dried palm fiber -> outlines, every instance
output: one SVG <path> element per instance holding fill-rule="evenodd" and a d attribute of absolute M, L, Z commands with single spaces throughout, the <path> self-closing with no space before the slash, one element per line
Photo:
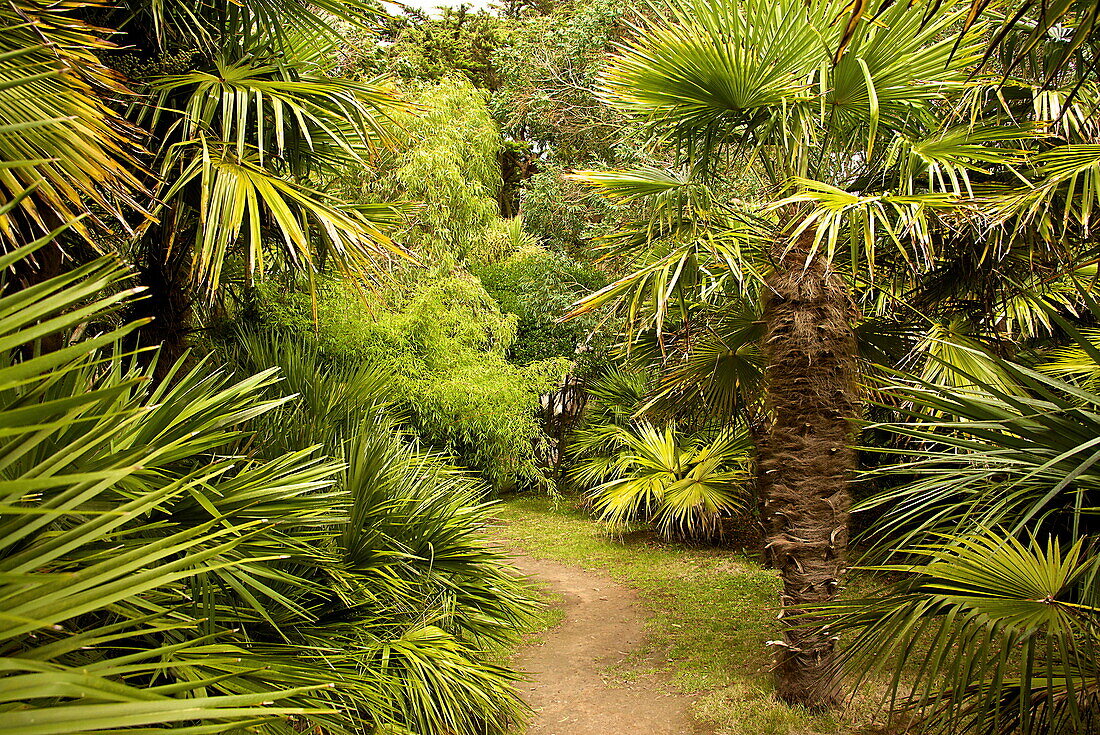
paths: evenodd
<path fill-rule="evenodd" d="M 826 257 L 813 251 L 813 232 L 805 232 L 792 241 L 776 244 L 776 269 L 767 281 L 770 290 L 764 312 L 768 428 L 758 450 L 759 484 L 763 499 L 767 560 L 781 572 L 783 640 L 775 642 L 778 696 L 785 701 L 819 708 L 837 703 L 838 687 L 833 667 L 834 639 L 814 625 L 814 616 L 803 613 L 806 606 L 830 601 L 835 595 L 845 564 L 850 503 L 849 479 L 856 462 L 851 433 L 860 402 L 857 378 L 856 342 L 853 328 L 855 309 L 847 290 Z"/>

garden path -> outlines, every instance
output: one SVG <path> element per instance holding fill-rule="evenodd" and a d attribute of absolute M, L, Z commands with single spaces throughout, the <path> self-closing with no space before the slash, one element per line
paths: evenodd
<path fill-rule="evenodd" d="M 700 732 L 691 715 L 691 697 L 671 692 L 655 673 L 632 676 L 626 681 L 608 681 L 607 670 L 625 661 L 641 648 L 645 638 L 645 611 L 637 593 L 606 575 L 580 568 L 513 553 L 512 562 L 523 573 L 562 596 L 564 619 L 534 642 L 520 648 L 511 663 L 531 680 L 520 684 L 522 694 L 535 713 L 524 735 L 694 735 Z"/>

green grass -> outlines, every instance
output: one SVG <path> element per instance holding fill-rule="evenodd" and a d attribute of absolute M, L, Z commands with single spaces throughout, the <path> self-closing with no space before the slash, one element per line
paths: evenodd
<path fill-rule="evenodd" d="M 746 555 L 722 549 L 688 547 L 661 542 L 643 531 L 613 538 L 568 500 L 554 501 L 541 498 L 520 498 L 500 502 L 493 513 L 503 523 L 492 530 L 495 536 L 527 554 L 605 572 L 637 590 L 649 608 L 648 643 L 624 665 L 605 673 L 624 681 L 658 668 L 675 688 L 697 695 L 696 715 L 714 726 L 716 735 L 807 735 L 857 732 L 856 723 L 869 721 L 866 705 L 857 704 L 843 713 L 819 715 L 778 703 L 771 694 L 770 655 L 764 642 L 778 637 L 777 612 L 778 576 Z"/>
<path fill-rule="evenodd" d="M 553 591 L 546 585 L 533 581 L 531 585 L 533 596 L 540 600 L 543 604 L 521 632 L 526 643 L 531 643 L 539 640 L 539 636 L 559 624 L 565 618 L 565 612 L 562 606 L 563 596 Z"/>

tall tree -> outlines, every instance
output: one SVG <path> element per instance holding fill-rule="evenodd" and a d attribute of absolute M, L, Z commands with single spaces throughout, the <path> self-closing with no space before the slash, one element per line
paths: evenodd
<path fill-rule="evenodd" d="M 757 449 L 757 482 L 762 493 L 768 558 L 782 574 L 783 640 L 776 641 L 778 693 L 786 701 L 818 708 L 837 702 L 833 636 L 817 627 L 808 609 L 835 597 L 846 562 L 850 475 L 856 464 L 851 435 L 863 403 L 857 387 L 856 310 L 841 263 L 863 278 L 882 260 L 876 232 L 892 231 L 889 242 L 899 259 L 921 268 L 931 261 L 934 243 L 928 232 L 928 215 L 939 207 L 956 207 L 970 169 L 1005 158 L 997 143 L 1020 135 L 1020 130 L 992 131 L 969 125 L 967 136 L 945 134 L 941 127 L 981 51 L 973 32 L 958 47 L 947 31 L 963 18 L 964 10 L 947 2 L 931 9 L 892 6 L 873 22 L 860 22 L 842 58 L 833 64 L 832 53 L 843 30 L 834 20 L 845 10 L 842 2 L 673 0 L 653 7 L 638 35 L 612 58 L 603 80 L 609 102 L 647 124 L 653 140 L 689 168 L 690 176 L 590 175 L 595 185 L 620 196 L 686 193 L 697 174 L 716 182 L 742 167 L 757 167 L 765 185 L 756 194 L 757 223 L 717 235 L 693 222 L 689 243 L 644 272 L 652 290 L 676 294 L 680 277 L 699 265 L 693 259 L 706 250 L 739 278 L 763 273 L 763 366 L 767 412 Z M 626 291 L 621 281 L 589 301 L 586 307 Z M 763 267 L 744 258 L 749 251 L 762 254 Z"/>

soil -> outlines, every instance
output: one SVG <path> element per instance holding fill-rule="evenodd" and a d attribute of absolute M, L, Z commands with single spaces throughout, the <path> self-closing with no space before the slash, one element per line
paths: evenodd
<path fill-rule="evenodd" d="M 524 735 L 698 735 L 707 731 L 695 723 L 691 714 L 691 696 L 673 693 L 659 675 L 645 674 L 627 680 L 610 681 L 608 671 L 630 658 L 633 665 L 645 641 L 645 610 L 636 592 L 605 575 L 558 563 L 514 554 L 512 562 L 523 573 L 563 597 L 564 619 L 536 642 L 520 648 L 511 663 L 530 678 L 519 686 L 534 715 Z M 643 660 L 638 668 L 653 669 Z"/>

